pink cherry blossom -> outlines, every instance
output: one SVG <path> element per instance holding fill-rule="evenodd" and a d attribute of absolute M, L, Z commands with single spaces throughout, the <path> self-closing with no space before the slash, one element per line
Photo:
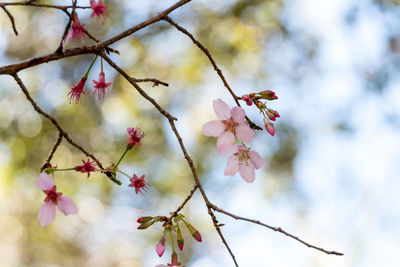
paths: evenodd
<path fill-rule="evenodd" d="M 74 13 L 73 18 L 73 23 L 72 23 L 70 32 L 67 34 L 63 42 L 65 45 L 65 42 L 69 39 L 76 40 L 80 39 L 83 42 L 85 42 L 85 35 L 84 28 L 84 24 L 81 25 L 77 15 L 78 14 Z"/>
<path fill-rule="evenodd" d="M 92 0 L 90 2 L 90 7 L 92 8 L 93 12 L 91 15 L 91 18 L 95 16 L 99 17 L 107 14 L 106 10 L 108 8 L 103 4 L 103 0 L 99 0 L 97 4 L 96 1 Z"/>
<path fill-rule="evenodd" d="M 235 107 L 231 109 L 229 107 L 225 102 L 219 99 L 213 101 L 213 106 L 214 110 L 217 115 L 221 120 L 216 120 L 208 122 L 202 126 L 202 133 L 207 136 L 218 137 L 217 146 L 221 153 L 227 153 L 233 145 L 235 141 L 235 137 L 242 142 L 250 142 L 254 136 L 254 132 L 249 126 L 244 123 L 246 122 L 245 115 L 245 111 L 240 107 Z"/>
<path fill-rule="evenodd" d="M 78 103 L 80 99 L 82 93 L 83 94 L 87 94 L 82 90 L 84 90 L 84 86 L 86 82 L 87 79 L 84 77 L 82 77 L 82 78 L 78 84 L 78 85 L 74 86 L 76 85 L 72 84 L 73 88 L 71 90 L 68 94 L 70 97 L 70 101 L 73 102 Z"/>
<path fill-rule="evenodd" d="M 90 159 L 88 159 L 86 163 L 84 160 L 82 160 L 83 164 L 84 165 L 75 166 L 75 170 L 83 173 L 87 172 L 88 177 L 90 176 L 90 172 L 95 172 L 96 170 L 97 169 L 93 166 L 95 162 L 96 161 L 90 161 Z"/>
<path fill-rule="evenodd" d="M 66 196 L 62 196 L 62 193 L 56 191 L 56 186 L 54 185 L 54 181 L 51 176 L 43 172 L 40 174 L 38 179 L 36 183 L 39 189 L 43 190 L 46 195 L 44 202 L 40 208 L 39 212 L 38 217 L 41 227 L 45 227 L 49 225 L 54 219 L 56 214 L 56 205 L 60 211 L 66 215 L 73 214 L 77 214 L 78 210 L 73 200 Z"/>
<path fill-rule="evenodd" d="M 145 175 L 143 175 L 139 178 L 135 173 L 131 179 L 130 177 L 131 184 L 129 184 L 129 187 L 134 187 L 135 189 L 136 194 L 140 193 L 144 193 L 141 191 L 146 191 L 147 187 L 147 184 L 144 179 L 145 177 Z"/>
<path fill-rule="evenodd" d="M 223 174 L 233 176 L 239 171 L 240 175 L 246 182 L 251 183 L 255 180 L 255 169 L 259 169 L 264 165 L 264 161 L 257 152 L 248 148 L 244 144 L 240 145 L 234 145 L 233 153 L 228 160 L 226 167 Z"/>
<path fill-rule="evenodd" d="M 95 90 L 93 94 L 95 94 L 97 93 L 99 101 L 100 100 L 104 99 L 106 89 L 107 89 L 110 87 L 111 83 L 106 83 L 105 81 L 105 77 L 104 72 L 100 72 L 99 77 L 99 81 L 97 81 L 93 80 Z"/>
<path fill-rule="evenodd" d="M 164 235 L 163 235 L 160 240 L 156 247 L 156 251 L 160 258 L 162 256 L 166 249 L 165 240 L 165 239 Z"/>
<path fill-rule="evenodd" d="M 160 264 L 154 267 L 169 267 L 174 266 L 179 267 L 183 267 L 179 261 L 178 262 L 178 257 L 176 252 L 173 252 L 171 256 L 171 264 L 166 264 L 168 265 L 163 264 Z"/>

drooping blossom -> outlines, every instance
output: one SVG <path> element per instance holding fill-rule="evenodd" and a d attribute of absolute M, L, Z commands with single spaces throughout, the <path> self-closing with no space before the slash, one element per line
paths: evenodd
<path fill-rule="evenodd" d="M 270 122 L 266 117 L 264 120 L 265 128 L 271 136 L 274 136 L 275 132 L 275 129 L 274 124 Z"/>
<path fill-rule="evenodd" d="M 63 42 L 65 45 L 65 43 L 68 39 L 75 40 L 79 40 L 79 39 L 83 42 L 85 42 L 85 35 L 84 28 L 84 24 L 80 24 L 80 22 L 76 13 L 74 13 L 73 16 L 73 20 L 70 31 L 69 32 L 66 36 Z"/>
<path fill-rule="evenodd" d="M 159 257 L 163 257 L 162 256 L 166 249 L 165 240 L 165 239 L 164 235 L 163 235 L 160 240 L 156 247 L 156 251 Z"/>
<path fill-rule="evenodd" d="M 40 208 L 39 212 L 38 217 L 41 227 L 45 227 L 49 225 L 54 219 L 56 214 L 56 205 L 60 211 L 66 215 L 73 214 L 77 214 L 78 210 L 73 200 L 66 196 L 62 196 L 62 193 L 56 191 L 56 186 L 54 185 L 54 181 L 51 176 L 43 172 L 40 174 L 36 184 L 46 195 L 44 202 Z"/>
<path fill-rule="evenodd" d="M 110 86 L 111 85 L 111 81 L 110 83 L 106 83 L 105 80 L 105 76 L 104 72 L 100 72 L 99 77 L 99 81 L 97 81 L 93 80 L 95 90 L 93 94 L 95 94 L 97 93 L 99 101 L 100 100 L 104 99 L 106 91 Z"/>
<path fill-rule="evenodd" d="M 107 8 L 108 7 L 103 4 L 103 0 L 99 0 L 97 4 L 95 0 L 91 0 L 90 3 L 90 7 L 91 7 L 93 11 L 91 15 L 91 18 L 95 16 L 99 17 L 107 14 L 106 10 Z"/>
<path fill-rule="evenodd" d="M 95 166 L 94 165 L 95 161 L 90 161 L 90 159 L 89 158 L 86 162 L 83 160 L 82 159 L 83 165 L 76 166 L 75 169 L 77 171 L 84 173 L 86 172 L 89 178 L 90 175 L 90 172 L 95 172 L 96 170 Z"/>
<path fill-rule="evenodd" d="M 254 132 L 249 126 L 244 123 L 246 122 L 245 115 L 245 111 L 240 107 L 235 107 L 231 109 L 229 107 L 225 102 L 219 99 L 213 101 L 213 106 L 214 110 L 217 115 L 221 120 L 216 120 L 208 122 L 202 126 L 202 133 L 207 136 L 211 136 L 218 137 L 217 146 L 222 154 L 228 152 L 233 145 L 235 141 L 235 135 L 238 140 L 245 142 L 250 142 L 254 136 Z"/>
<path fill-rule="evenodd" d="M 147 184 L 144 179 L 145 177 L 145 175 L 143 175 L 139 178 L 135 173 L 131 179 L 130 177 L 131 184 L 129 184 L 129 187 L 134 187 L 135 189 L 136 194 L 141 193 L 143 193 L 144 190 L 145 192 L 147 188 Z"/>
<path fill-rule="evenodd" d="M 244 144 L 240 145 L 235 145 L 233 151 L 233 155 L 228 159 L 226 167 L 223 174 L 233 176 L 239 171 L 240 175 L 246 182 L 250 183 L 254 181 L 255 177 L 255 169 L 259 169 L 264 165 L 264 161 L 257 152 L 248 148 Z"/>
<path fill-rule="evenodd" d="M 138 126 L 135 128 L 128 127 L 127 130 L 130 137 L 127 143 L 127 148 L 130 149 L 135 146 L 140 146 L 140 143 L 144 136 L 144 132 L 142 131 L 140 126 Z"/>
<path fill-rule="evenodd" d="M 84 86 L 86 82 L 87 78 L 83 77 L 82 78 L 78 84 L 75 86 L 73 83 L 72 86 L 73 86 L 71 90 L 68 94 L 68 95 L 70 98 L 70 102 L 73 102 L 78 103 L 80 99 L 82 94 L 86 94 L 86 92 L 84 92 Z"/>

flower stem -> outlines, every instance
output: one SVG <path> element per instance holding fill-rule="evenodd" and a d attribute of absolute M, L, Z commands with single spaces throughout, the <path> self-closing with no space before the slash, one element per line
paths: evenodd
<path fill-rule="evenodd" d="M 171 240 L 172 252 L 175 253 L 175 249 L 174 242 L 172 234 L 172 232 L 173 231 L 169 230 Z"/>
<path fill-rule="evenodd" d="M 103 72 L 103 58 L 101 56 L 101 72 Z"/>
<path fill-rule="evenodd" d="M 92 62 L 88 69 L 84 75 L 83 78 L 87 79 L 88 77 L 88 75 L 95 62 L 97 59 L 98 55 L 96 55 L 96 56 Z"/>
<path fill-rule="evenodd" d="M 128 177 L 129 178 L 131 178 L 129 175 L 122 171 L 118 170 L 115 170 L 118 172 Z"/>
<path fill-rule="evenodd" d="M 58 169 L 52 169 L 52 172 L 60 171 L 64 171 L 75 170 L 74 166 L 73 168 Z"/>
<path fill-rule="evenodd" d="M 122 160 L 125 156 L 129 149 L 127 147 L 126 149 L 115 166 L 114 167 L 114 171 L 115 171 Z"/>

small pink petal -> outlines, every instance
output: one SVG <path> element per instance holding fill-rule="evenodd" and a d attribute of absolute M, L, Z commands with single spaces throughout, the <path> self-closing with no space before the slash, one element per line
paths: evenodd
<path fill-rule="evenodd" d="M 66 196 L 62 196 L 62 197 L 58 199 L 57 206 L 58 208 L 64 215 L 75 214 L 79 211 L 78 210 L 73 200 L 70 198 Z"/>
<path fill-rule="evenodd" d="M 217 142 L 217 146 L 221 153 L 226 153 L 230 150 L 234 143 L 235 139 L 235 138 L 232 132 L 228 131 L 225 131 L 219 136 Z"/>
<path fill-rule="evenodd" d="M 241 176 L 246 182 L 250 183 L 254 182 L 255 178 L 255 170 L 253 165 L 249 162 L 248 163 L 248 164 L 243 163 L 239 168 L 239 172 Z"/>
<path fill-rule="evenodd" d="M 56 210 L 55 205 L 53 202 L 49 201 L 48 202 L 44 202 L 41 206 L 39 212 L 38 217 L 40 224 L 41 227 L 45 227 L 49 225 L 54 219 L 56 214 Z"/>
<path fill-rule="evenodd" d="M 213 107 L 216 114 L 220 119 L 225 120 L 229 119 L 231 117 L 230 114 L 230 109 L 228 105 L 223 101 L 220 99 L 218 99 L 213 101 Z"/>
<path fill-rule="evenodd" d="M 221 120 L 215 120 L 205 123 L 202 128 L 202 133 L 206 136 L 210 136 L 217 137 L 225 130 L 225 126 L 222 122 Z"/>
<path fill-rule="evenodd" d="M 250 150 L 248 153 L 251 163 L 254 165 L 255 169 L 259 169 L 260 168 L 264 165 L 264 161 L 261 157 L 256 151 Z"/>
<path fill-rule="evenodd" d="M 248 125 L 244 124 L 241 124 L 236 127 L 235 128 L 236 136 L 240 141 L 249 143 L 250 142 L 251 142 L 255 134 L 254 132 Z"/>
<path fill-rule="evenodd" d="M 36 182 L 37 186 L 42 190 L 51 190 L 54 185 L 54 181 L 51 176 L 44 172 L 42 172 L 39 176 L 39 177 Z"/>
<path fill-rule="evenodd" d="M 237 156 L 233 155 L 228 159 L 226 167 L 224 171 L 224 175 L 228 175 L 233 176 L 239 171 L 239 161 Z"/>
<path fill-rule="evenodd" d="M 164 253 L 166 249 L 165 243 L 165 239 L 163 235 L 160 240 L 156 247 L 156 251 L 160 258 L 161 257 Z"/>
<path fill-rule="evenodd" d="M 240 107 L 233 107 L 231 111 L 231 116 L 234 120 L 236 122 L 241 124 L 245 122 L 245 111 Z"/>

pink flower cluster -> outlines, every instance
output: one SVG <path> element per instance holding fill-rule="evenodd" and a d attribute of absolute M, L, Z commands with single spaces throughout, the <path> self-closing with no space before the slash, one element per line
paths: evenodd
<path fill-rule="evenodd" d="M 255 169 L 259 169 L 264 165 L 264 161 L 256 151 L 252 150 L 245 145 L 244 142 L 251 142 L 254 136 L 254 132 L 246 123 L 246 115 L 244 110 L 240 107 L 235 107 L 231 109 L 225 102 L 219 99 L 213 101 L 213 107 L 215 112 L 220 119 L 208 122 L 202 126 L 202 133 L 207 136 L 218 137 L 217 146 L 221 153 L 226 154 L 230 154 L 224 173 L 226 175 L 234 176 L 238 172 L 245 181 L 249 183 L 253 182 L 255 178 Z M 239 145 L 235 143 L 236 139 L 241 142 Z"/>

